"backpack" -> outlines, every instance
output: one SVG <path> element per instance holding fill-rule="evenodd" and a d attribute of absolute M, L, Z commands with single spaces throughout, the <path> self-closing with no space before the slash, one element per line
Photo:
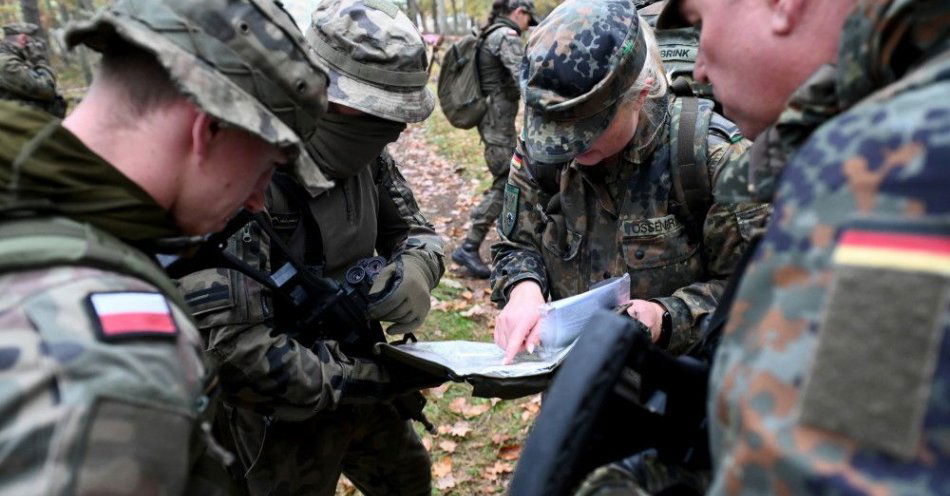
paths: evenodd
<path fill-rule="evenodd" d="M 474 30 L 449 47 L 443 56 L 438 83 L 438 98 L 443 113 L 454 128 L 469 129 L 479 124 L 488 110 L 487 97 L 482 93 L 478 62 L 478 55 L 485 40 L 489 34 L 506 25 L 496 24 L 485 29 L 480 33 Z"/>

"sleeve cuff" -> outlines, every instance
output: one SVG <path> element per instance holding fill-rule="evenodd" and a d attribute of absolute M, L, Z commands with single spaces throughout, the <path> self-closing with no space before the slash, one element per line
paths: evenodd
<path fill-rule="evenodd" d="M 694 329 L 692 314 L 688 306 L 678 297 L 672 296 L 668 297 L 656 298 L 648 300 L 662 305 L 670 315 L 672 326 L 669 344 L 667 349 L 671 351 L 683 350 L 695 342 L 695 338 L 698 334 L 698 330 Z"/>

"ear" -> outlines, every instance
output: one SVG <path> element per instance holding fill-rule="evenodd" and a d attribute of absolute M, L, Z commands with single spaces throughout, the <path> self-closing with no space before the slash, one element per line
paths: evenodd
<path fill-rule="evenodd" d="M 637 102 L 637 110 L 642 109 L 644 105 L 651 88 L 652 88 L 655 81 L 651 78 L 647 78 L 645 82 L 645 87 L 639 91 L 636 102 Z"/>
<path fill-rule="evenodd" d="M 793 32 L 798 25 L 807 6 L 808 0 L 768 0 L 771 10 L 770 28 L 773 34 L 780 36 L 785 36 Z"/>
<path fill-rule="evenodd" d="M 196 164 L 203 164 L 209 155 L 212 143 L 219 131 L 217 121 L 205 112 L 200 111 L 196 111 L 192 120 L 190 156 Z"/>

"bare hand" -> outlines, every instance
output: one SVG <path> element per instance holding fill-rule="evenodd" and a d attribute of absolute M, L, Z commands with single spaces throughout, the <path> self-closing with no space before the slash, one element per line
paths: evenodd
<path fill-rule="evenodd" d="M 495 343 L 501 348 L 505 350 L 504 364 L 510 364 L 518 352 L 526 350 L 530 353 L 540 344 L 540 327 L 539 323 L 540 307 L 546 302 L 539 286 L 535 281 L 525 280 L 513 287 L 509 295 L 508 303 L 496 319 L 495 323 L 494 336 Z"/>
<path fill-rule="evenodd" d="M 664 307 L 654 302 L 643 300 L 631 300 L 630 305 L 627 312 L 630 316 L 639 321 L 648 328 L 651 334 L 651 338 L 654 343 L 658 341 L 662 331 L 662 318 L 665 311 Z"/>

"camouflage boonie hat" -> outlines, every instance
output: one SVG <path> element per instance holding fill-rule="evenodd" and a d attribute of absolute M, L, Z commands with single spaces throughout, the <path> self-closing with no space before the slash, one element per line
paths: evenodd
<path fill-rule="evenodd" d="M 320 3 L 313 15 L 307 37 L 318 59 L 326 65 L 330 79 L 329 100 L 386 119 L 399 122 L 419 122 L 425 120 L 435 108 L 435 100 L 428 88 L 428 64 L 426 47 L 418 30 L 405 14 L 394 4 L 387 0 L 327 0 Z"/>
<path fill-rule="evenodd" d="M 521 85 L 526 105 L 525 118 L 527 154 L 534 160 L 547 163 L 559 163 L 568 161 L 587 150 L 613 119 L 620 100 L 636 80 L 644 64 L 648 52 L 633 0 L 569 0 L 559 6 L 542 22 L 529 39 L 522 69 Z"/>
<path fill-rule="evenodd" d="M 295 173 L 308 190 L 315 194 L 332 186 L 305 151 L 303 145 L 316 131 L 316 120 L 326 109 L 326 77 L 310 54 L 303 36 L 287 13 L 271 0 L 119 0 L 100 11 L 91 19 L 70 27 L 66 35 L 67 46 L 84 44 L 97 51 L 105 51 L 117 37 L 154 54 L 168 72 L 179 90 L 204 111 L 223 122 L 251 133 L 274 145 L 287 148 L 297 154 Z"/>
<path fill-rule="evenodd" d="M 30 23 L 11 23 L 3 26 L 3 30 L 4 36 L 13 36 L 21 34 L 25 34 L 31 36 L 37 33 L 39 29 L 37 25 Z"/>
<path fill-rule="evenodd" d="M 529 24 L 529 26 L 536 26 L 539 24 L 538 17 L 536 12 L 535 5 L 533 0 L 509 0 L 508 7 L 512 11 L 520 7 L 525 9 L 529 13 L 531 17 Z"/>

